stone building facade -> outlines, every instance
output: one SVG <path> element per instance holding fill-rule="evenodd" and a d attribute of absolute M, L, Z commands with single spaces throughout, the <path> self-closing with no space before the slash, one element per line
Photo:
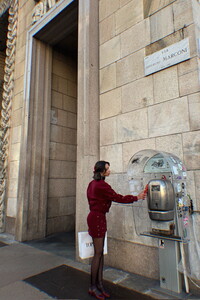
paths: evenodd
<path fill-rule="evenodd" d="M 53 233 L 65 231 L 87 231 L 86 219 L 88 208 L 85 190 L 92 176 L 93 166 L 98 159 L 105 159 L 111 163 L 112 174 L 108 181 L 117 192 L 128 195 L 129 190 L 126 172 L 129 160 L 136 152 L 145 149 L 152 149 L 174 153 L 183 161 L 187 168 L 188 192 L 193 200 L 195 210 L 199 212 L 200 206 L 200 83 L 200 68 L 199 64 L 200 48 L 200 3 L 196 0 L 67 0 L 50 1 L 18 0 L 8 1 L 0 1 L 0 13 L 2 22 L 0 56 L 0 79 L 2 84 L 1 155 L 0 209 L 1 231 L 13 234 L 16 240 L 22 241 L 40 238 Z M 113 204 L 108 217 L 108 244 L 109 254 L 106 258 L 106 264 L 153 278 L 158 278 L 158 247 L 155 240 L 139 236 L 136 231 L 131 207 Z M 145 76 L 144 58 L 188 38 L 189 42 L 190 55 L 188 59 Z"/>

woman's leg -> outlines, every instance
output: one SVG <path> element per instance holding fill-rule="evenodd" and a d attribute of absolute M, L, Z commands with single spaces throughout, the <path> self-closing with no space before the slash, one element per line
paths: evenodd
<path fill-rule="evenodd" d="M 94 255 L 91 266 L 91 287 L 96 289 L 99 278 L 100 275 L 102 279 L 103 265 L 103 255 L 104 241 L 105 237 L 101 238 L 93 238 L 94 250 Z"/>
<path fill-rule="evenodd" d="M 104 256 L 102 255 L 100 262 L 98 277 L 98 280 L 97 285 L 98 289 L 102 292 L 103 296 L 105 296 L 107 298 L 111 297 L 110 296 L 110 295 L 105 289 L 103 283 L 103 272 L 104 260 Z"/>
<path fill-rule="evenodd" d="M 97 281 L 98 285 L 102 283 L 103 281 L 103 273 L 104 259 L 104 255 L 102 255 L 100 259 L 99 269 Z"/>

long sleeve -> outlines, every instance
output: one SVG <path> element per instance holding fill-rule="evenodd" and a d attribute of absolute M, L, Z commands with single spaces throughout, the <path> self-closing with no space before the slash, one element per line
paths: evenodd
<path fill-rule="evenodd" d="M 87 191 L 87 195 L 90 208 L 91 211 L 97 211 L 105 213 L 108 212 L 110 207 L 112 203 L 112 201 L 125 204 L 128 203 L 133 203 L 133 202 L 138 200 L 139 199 L 135 196 L 129 195 L 124 196 L 115 192 L 111 187 L 109 184 L 108 184 L 103 180 L 96 181 L 94 179 L 89 185 Z"/>
<path fill-rule="evenodd" d="M 120 203 L 124 203 L 124 204 L 128 203 L 132 203 L 138 200 L 137 196 L 127 195 L 124 196 L 115 192 L 111 187 L 110 185 L 105 182 L 104 181 L 104 185 L 102 187 L 102 193 L 105 195 L 106 199 L 112 201 Z"/>

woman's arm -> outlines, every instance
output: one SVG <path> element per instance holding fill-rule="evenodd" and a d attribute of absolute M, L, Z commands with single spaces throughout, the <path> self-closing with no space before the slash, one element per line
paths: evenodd
<path fill-rule="evenodd" d="M 140 199 L 144 199 L 146 195 L 147 191 L 148 190 L 145 190 L 138 194 L 138 196 L 126 195 L 124 196 L 115 192 L 111 187 L 110 185 L 105 182 L 104 181 L 103 191 L 104 195 L 107 200 L 116 202 L 121 203 L 132 203 L 139 200 Z"/>

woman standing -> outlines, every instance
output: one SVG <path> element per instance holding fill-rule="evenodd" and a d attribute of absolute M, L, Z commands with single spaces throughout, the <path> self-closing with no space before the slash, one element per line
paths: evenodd
<path fill-rule="evenodd" d="M 89 204 L 90 212 L 87 218 L 88 227 L 88 231 L 91 236 L 93 240 L 94 248 L 94 256 L 92 260 L 91 269 L 91 285 L 89 289 L 89 294 L 101 300 L 102 300 L 111 296 L 105 291 L 103 284 L 103 272 L 104 258 L 103 253 L 105 236 L 107 229 L 106 218 L 105 214 L 109 211 L 112 201 L 120 203 L 132 203 L 140 199 L 144 199 L 148 190 L 146 189 L 137 196 L 128 195 L 124 196 L 118 194 L 112 189 L 110 185 L 105 182 L 105 177 L 110 175 L 110 163 L 105 161 L 98 161 L 94 167 L 94 174 L 93 178 L 94 180 L 89 183 L 87 190 L 87 196 Z"/>

